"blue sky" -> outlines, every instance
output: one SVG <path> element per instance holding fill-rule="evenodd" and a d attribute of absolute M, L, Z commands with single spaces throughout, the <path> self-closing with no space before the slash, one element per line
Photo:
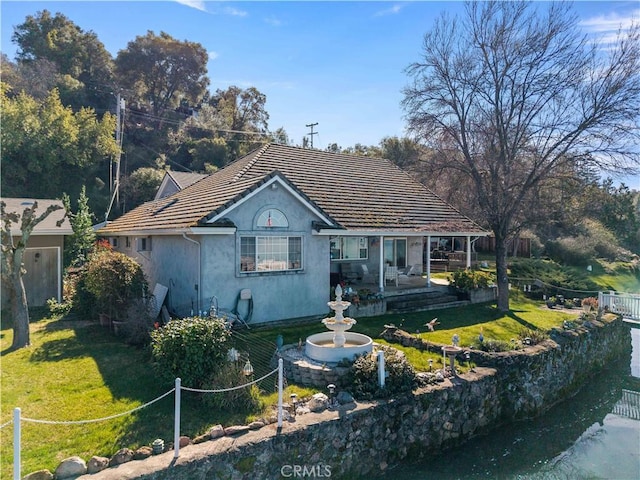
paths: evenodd
<path fill-rule="evenodd" d="M 334 142 L 344 147 L 362 144 L 377 144 L 385 136 L 403 136 L 405 124 L 401 107 L 402 91 L 408 80 L 404 70 L 410 63 L 418 60 L 423 36 L 441 11 L 460 12 L 464 6 L 461 2 L 417 1 L 394 2 L 380 1 L 365 2 L 345 1 L 322 2 L 302 1 L 275 2 L 145 1 L 2 1 L 0 5 L 1 19 L 1 50 L 13 59 L 16 47 L 11 42 L 12 27 L 24 22 L 26 16 L 45 9 L 63 14 L 85 31 L 94 31 L 113 57 L 137 36 L 153 30 L 156 34 L 163 30 L 177 39 L 200 42 L 210 54 L 208 72 L 213 90 L 234 85 L 244 88 L 253 86 L 266 95 L 270 129 L 284 127 L 293 143 L 298 144 L 309 130 L 305 125 L 317 122 L 314 146 L 321 149 Z M 573 4 L 586 34 L 607 36 L 630 21 L 631 17 L 640 18 L 640 7 L 637 1 L 582 1 Z M 633 186 L 640 189 L 640 179 Z"/>

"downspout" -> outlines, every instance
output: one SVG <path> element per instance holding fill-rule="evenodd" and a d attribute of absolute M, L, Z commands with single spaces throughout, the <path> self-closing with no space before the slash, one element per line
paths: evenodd
<path fill-rule="evenodd" d="M 197 314 L 201 310 L 200 306 L 201 304 L 200 300 L 202 279 L 201 278 L 201 244 L 197 241 L 190 238 L 183 232 L 182 235 L 184 239 L 188 241 L 197 245 L 198 247 L 198 255 L 197 278 L 197 282 L 198 282 L 195 286 L 195 288 L 198 293 L 196 301 L 196 308 L 194 314 Z"/>
<path fill-rule="evenodd" d="M 384 273 L 385 275 L 384 262 L 384 236 L 381 235 L 379 238 L 379 243 L 380 247 L 379 254 L 379 291 L 384 292 L 385 283 Z"/>

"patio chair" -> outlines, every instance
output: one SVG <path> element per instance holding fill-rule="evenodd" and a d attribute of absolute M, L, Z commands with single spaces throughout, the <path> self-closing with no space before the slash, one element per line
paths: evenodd
<path fill-rule="evenodd" d="M 364 283 L 377 283 L 377 276 L 369 272 L 369 270 L 366 264 L 361 264 L 363 284 Z"/>
<path fill-rule="evenodd" d="M 385 270 L 385 285 L 390 281 L 394 282 L 396 287 L 398 286 L 398 270 L 397 266 L 387 266 Z"/>
<path fill-rule="evenodd" d="M 411 276 L 421 276 L 423 272 L 422 265 L 423 264 L 414 264 L 411 268 L 408 274 Z"/>
<path fill-rule="evenodd" d="M 407 267 L 398 272 L 398 283 L 401 284 L 409 284 L 410 282 L 409 274 L 413 267 Z"/>

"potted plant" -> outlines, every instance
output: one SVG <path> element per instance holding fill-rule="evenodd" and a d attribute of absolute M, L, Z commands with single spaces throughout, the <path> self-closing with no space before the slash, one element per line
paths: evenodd
<path fill-rule="evenodd" d="M 552 296 L 548 298 L 547 297 L 546 304 L 548 308 L 553 308 L 555 307 L 557 303 L 557 298 L 554 296 Z"/>
<path fill-rule="evenodd" d="M 583 299 L 582 299 L 581 303 L 582 309 L 583 307 L 584 312 L 588 313 L 592 311 L 593 310 L 597 310 L 598 308 L 598 300 L 594 297 L 587 297 Z"/>

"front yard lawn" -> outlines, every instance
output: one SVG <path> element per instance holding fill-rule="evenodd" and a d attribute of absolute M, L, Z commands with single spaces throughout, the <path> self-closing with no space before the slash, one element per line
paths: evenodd
<path fill-rule="evenodd" d="M 61 421 L 86 420 L 106 417 L 134 409 L 160 396 L 173 388 L 173 384 L 164 384 L 159 381 L 149 363 L 150 357 L 146 349 L 126 345 L 106 329 L 92 322 L 62 320 L 56 317 L 46 318 L 42 312 L 31 324 L 31 347 L 9 352 L 12 339 L 11 324 L 4 320 L 0 334 L 2 360 L 0 425 L 12 419 L 14 407 L 20 407 L 25 418 Z M 112 420 L 81 425 L 53 425 L 22 422 L 22 475 L 44 468 L 54 471 L 61 459 L 77 455 L 87 460 L 93 455 L 110 456 L 122 447 L 136 448 L 150 443 L 157 437 L 171 443 L 173 436 L 173 395 L 169 395 L 151 406 Z M 509 341 L 526 328 L 546 330 L 559 325 L 572 315 L 543 307 L 514 294 L 511 304 L 512 310 L 506 315 L 498 312 L 494 306 L 483 304 L 443 310 L 357 319 L 359 323 L 351 330 L 369 335 L 378 341 L 385 324 L 392 324 L 435 343 L 450 344 L 453 334 L 459 334 L 461 346 L 470 346 L 482 331 L 485 339 Z M 235 335 L 237 349 L 248 352 L 257 377 L 269 372 L 273 368 L 269 361 L 275 350 L 276 336 L 282 334 L 285 344 L 304 342 L 307 335 L 325 330 L 320 321 L 283 327 L 261 328 L 240 331 Z M 182 392 L 182 434 L 192 437 L 203 433 L 212 425 L 219 423 L 226 425 L 241 423 L 260 414 L 233 413 L 213 411 L 202 404 L 194 393 Z M 13 451 L 13 426 L 8 424 L 1 431 L 1 453 L 0 478 L 11 478 Z M 418 370 L 425 370 L 428 355 L 407 351 L 407 355 Z M 270 377 L 263 386 L 266 401 L 275 403 L 274 378 Z M 440 323 L 434 332 L 428 332 L 424 324 L 437 316 Z M 298 389 L 299 395 L 308 394 L 309 390 Z"/>

